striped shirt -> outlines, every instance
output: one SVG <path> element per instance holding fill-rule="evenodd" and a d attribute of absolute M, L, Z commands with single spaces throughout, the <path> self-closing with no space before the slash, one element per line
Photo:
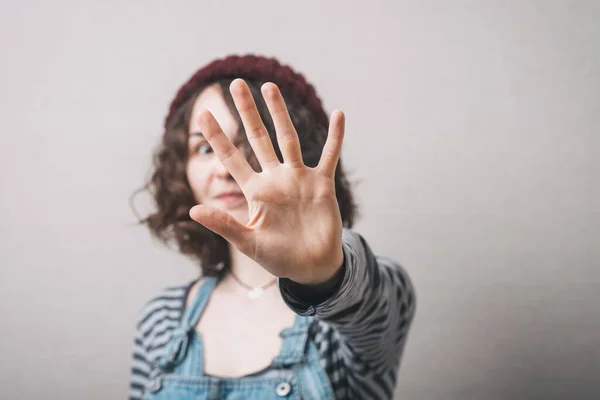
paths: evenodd
<path fill-rule="evenodd" d="M 300 315 L 310 315 L 315 317 L 310 328 L 309 340 L 314 342 L 319 352 L 321 363 L 330 381 L 337 399 L 392 399 L 401 357 L 415 310 L 415 295 L 413 286 L 405 270 L 392 259 L 375 255 L 361 235 L 344 227 L 342 238 L 346 272 L 336 293 L 324 302 L 314 306 L 303 300 L 286 285 L 284 280 L 279 280 L 279 288 L 284 300 L 293 311 Z M 167 288 L 147 303 L 140 316 L 135 337 L 131 374 L 129 399 L 141 399 L 151 371 L 151 364 L 161 356 L 173 330 L 178 326 L 192 282 L 185 285 Z"/>

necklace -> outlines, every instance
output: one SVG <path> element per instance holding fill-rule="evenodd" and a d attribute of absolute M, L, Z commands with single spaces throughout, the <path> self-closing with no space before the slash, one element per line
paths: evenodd
<path fill-rule="evenodd" d="M 277 278 L 266 284 L 260 287 L 253 287 L 244 283 L 230 270 L 231 275 L 237 283 L 248 291 L 247 295 L 251 299 L 257 299 L 261 297 L 264 293 L 265 289 L 266 289 L 273 285 L 277 282 Z"/>

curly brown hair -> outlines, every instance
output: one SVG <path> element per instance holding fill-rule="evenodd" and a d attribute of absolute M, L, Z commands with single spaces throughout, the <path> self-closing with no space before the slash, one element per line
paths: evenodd
<path fill-rule="evenodd" d="M 174 243 L 180 252 L 198 261 L 203 275 L 208 276 L 219 276 L 230 269 L 230 261 L 229 244 L 224 238 L 191 219 L 188 211 L 197 204 L 187 178 L 186 169 L 189 154 L 188 150 L 189 128 L 193 105 L 201 91 L 213 84 L 219 84 L 226 102 L 239 124 L 241 137 L 246 138 L 239 114 L 236 109 L 228 88 L 233 79 L 219 79 L 203 85 L 185 102 L 175 110 L 166 122 L 162 141 L 153 153 L 153 169 L 151 177 L 145 185 L 133 193 L 130 200 L 134 213 L 137 214 L 131 201 L 139 192 L 148 191 L 152 196 L 157 210 L 144 218 L 138 218 L 138 224 L 147 225 L 153 237 L 166 245 Z M 282 94 L 299 137 L 304 163 L 311 167 L 317 166 L 327 137 L 328 127 L 318 120 L 306 106 L 295 104 L 283 89 Z M 351 228 L 358 214 L 358 209 L 340 158 L 334 176 L 336 195 L 344 227 Z M 279 160 L 283 162 L 271 116 L 259 90 L 264 82 L 250 79 L 245 79 L 255 100 L 260 115 L 267 129 Z M 254 155 L 249 156 L 255 160 L 249 160 L 253 168 L 257 169 Z"/>

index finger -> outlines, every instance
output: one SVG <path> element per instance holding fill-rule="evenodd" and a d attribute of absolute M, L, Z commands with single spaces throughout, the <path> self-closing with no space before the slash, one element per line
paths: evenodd
<path fill-rule="evenodd" d="M 233 144 L 223 131 L 211 112 L 205 109 L 200 112 L 198 119 L 198 123 L 203 135 L 209 143 L 219 159 L 227 169 L 243 191 L 246 183 L 255 173 L 245 158 Z"/>

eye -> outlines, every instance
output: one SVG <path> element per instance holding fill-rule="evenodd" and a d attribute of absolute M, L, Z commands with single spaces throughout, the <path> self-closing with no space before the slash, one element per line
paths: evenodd
<path fill-rule="evenodd" d="M 200 143 L 200 144 L 196 146 L 195 152 L 201 154 L 205 154 L 212 153 L 212 149 L 210 145 L 207 143 Z"/>

